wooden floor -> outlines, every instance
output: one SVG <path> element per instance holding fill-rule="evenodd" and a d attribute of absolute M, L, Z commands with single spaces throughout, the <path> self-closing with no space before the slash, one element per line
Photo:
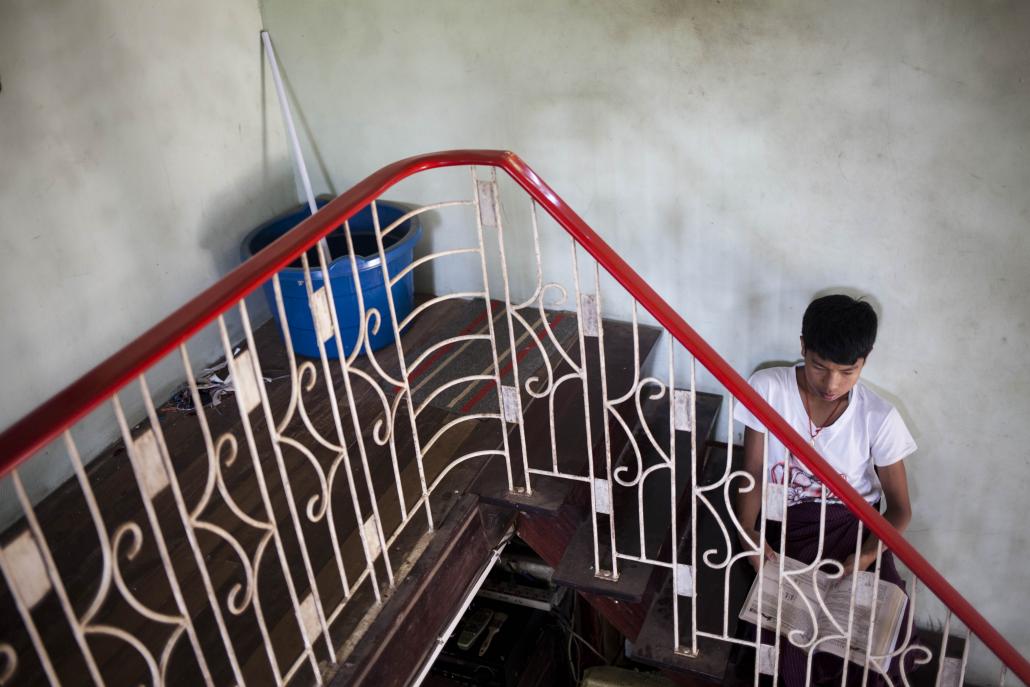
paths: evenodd
<path fill-rule="evenodd" d="M 311 593 L 308 565 L 329 627 L 329 640 L 335 652 L 368 623 L 376 607 L 369 575 L 354 585 L 365 565 L 359 522 L 370 517 L 372 500 L 365 480 L 360 449 L 363 445 L 385 535 L 397 537 L 387 554 L 397 575 L 414 562 L 404 557 L 428 544 L 425 508 L 401 531 L 402 507 L 408 512 L 422 495 L 411 428 L 416 423 L 422 445 L 443 425 L 464 415 L 498 413 L 493 385 L 480 381 L 450 386 L 446 383 L 467 375 L 492 374 L 494 359 L 487 341 L 459 342 L 438 349 L 409 374 L 416 408 L 425 404 L 412 424 L 406 402 L 397 408 L 395 453 L 375 441 L 399 389 L 385 383 L 368 358 L 360 357 L 354 367 L 368 376 L 351 374 L 353 408 L 349 401 L 338 363 L 331 361 L 329 375 L 343 425 L 341 441 L 321 361 L 299 358 L 300 380 L 290 379 L 290 365 L 276 325 L 270 321 L 255 331 L 255 346 L 268 390 L 268 404 L 276 424 L 286 423 L 281 435 L 301 443 L 307 451 L 283 443 L 281 472 L 261 408 L 241 417 L 232 395 L 203 411 L 215 443 L 228 434 L 235 438 L 217 448 L 226 495 L 214 486 L 214 469 L 197 413 L 166 407 L 159 411 L 160 423 L 187 510 L 205 526 L 193 528 L 246 683 L 269 684 L 272 674 L 242 558 L 254 563 L 255 591 L 282 674 L 304 650 L 286 581 L 289 574 L 301 602 Z M 187 635 L 169 642 L 177 626 L 145 617 L 115 586 L 102 590 L 103 548 L 78 482 L 71 480 L 38 505 L 35 511 L 77 617 L 96 606 L 87 643 L 107 684 L 128 684 L 149 673 L 140 653 L 102 628 L 115 627 L 137 637 L 160 662 L 163 649 L 172 645 L 165 676 L 169 684 L 201 684 L 201 675 Z M 119 442 L 87 466 L 88 478 L 114 549 L 115 566 L 128 592 L 154 614 L 180 615 L 125 447 Z M 207 664 L 218 685 L 232 683 L 232 670 L 172 491 L 164 488 L 151 501 Z M 502 307 L 487 313 L 481 302 L 445 301 L 428 308 L 403 334 L 406 365 L 431 346 L 455 335 L 485 333 L 492 323 L 498 341 L 509 341 Z M 555 342 L 575 359 L 579 345 L 574 314 L 547 312 L 553 338 L 546 336 L 539 318 L 527 317 L 529 327 L 515 325 L 515 357 L 498 350 L 502 382 L 510 384 L 516 363 L 522 380 L 548 377 L 544 359 L 559 361 Z M 500 448 L 508 428 L 495 418 L 459 422 L 441 435 L 423 463 L 429 484 L 461 455 Z M 61 682 L 89 684 L 88 672 L 55 593 L 41 599 L 32 614 Z M 12 684 L 38 684 L 46 681 L 7 588 L 0 595 L 0 612 L 6 620 L 0 642 L 8 642 L 20 660 Z M 438 526 L 489 460 L 481 458 L 465 461 L 449 472 L 431 498 L 432 515 Z M 378 366 L 389 376 L 400 378 L 396 349 L 390 347 L 377 354 Z M 626 329 L 608 364 L 629 366 L 628 325 L 613 325 Z M 284 557 L 263 524 L 271 521 L 257 475 L 264 478 Z M 549 432 L 546 423 L 530 433 L 535 465 Z M 325 637 L 315 636 L 318 670 L 324 673 L 330 656 Z M 346 596 L 329 531 L 335 531 L 350 595 Z M 319 443 L 316 433 L 327 443 L 347 445 L 347 458 L 333 463 L 339 452 Z M 389 586 L 381 556 L 374 565 L 381 589 Z M 313 670 L 305 662 L 293 681 L 310 684 Z M 27 528 L 23 520 L 3 534 L 5 544 Z M 322 479 L 331 480 L 329 509 L 322 501 Z M 296 383 L 304 387 L 299 404 L 290 408 Z M 209 530 L 222 528 L 239 548 Z M 541 403 L 535 411 L 539 421 L 548 421 Z M 145 421 L 132 430 L 136 437 L 150 426 Z M 529 407 L 534 399 L 522 388 L 523 403 Z M 248 423 L 258 461 L 252 459 Z"/>

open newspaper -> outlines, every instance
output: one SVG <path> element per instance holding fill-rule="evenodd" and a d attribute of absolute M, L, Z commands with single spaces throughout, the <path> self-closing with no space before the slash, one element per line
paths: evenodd
<path fill-rule="evenodd" d="M 902 625 L 907 596 L 897 585 L 881 580 L 877 582 L 875 573 L 860 572 L 835 580 L 817 568 L 802 572 L 808 565 L 783 556 L 784 584 L 780 584 L 780 562 L 765 561 L 762 578 L 756 578 L 739 617 L 765 629 L 779 632 L 795 645 L 844 657 L 858 664 L 865 664 L 866 656 L 885 657 L 893 651 Z M 890 658 L 870 662 L 871 666 L 885 672 L 889 669 Z M 759 580 L 762 584 L 761 622 L 759 622 Z M 776 619 L 778 595 L 781 599 L 779 628 Z M 870 635 L 870 620 L 872 616 L 875 596 L 875 621 Z M 847 642 L 850 615 L 851 641 Z"/>

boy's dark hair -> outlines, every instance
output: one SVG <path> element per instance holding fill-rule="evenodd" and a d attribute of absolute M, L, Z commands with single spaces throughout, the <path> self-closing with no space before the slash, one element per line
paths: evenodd
<path fill-rule="evenodd" d="M 877 316 L 870 304 L 847 296 L 838 294 L 817 298 L 808 305 L 803 317 L 801 335 L 805 348 L 834 363 L 842 365 L 851 365 L 867 357 L 872 350 L 877 335 Z"/>

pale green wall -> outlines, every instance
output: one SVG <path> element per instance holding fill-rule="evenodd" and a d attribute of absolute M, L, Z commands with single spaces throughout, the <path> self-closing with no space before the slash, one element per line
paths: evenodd
<path fill-rule="evenodd" d="M 271 85 L 262 76 L 259 10 L 253 0 L 128 3 L 111 0 L 5 0 L 0 6 L 0 321 L 0 426 L 5 428 L 215 281 L 239 262 L 239 240 L 244 232 L 294 200 L 291 174 Z M 70 475 L 67 458 L 61 450 L 33 459 L 21 473 L 31 494 L 37 497 Z M 82 452 L 89 456 L 112 439 L 117 427 L 106 417 L 96 417 L 75 432 Z M 182 379 L 181 365 L 165 365 L 148 375 L 159 401 Z M 0 493 L 0 523 L 21 513 L 7 478 Z M 216 342 L 205 338 L 191 350 L 201 364 L 218 355 Z M 139 395 L 133 390 L 125 400 L 131 417 L 139 416 Z"/>
<path fill-rule="evenodd" d="M 1030 653 L 1030 626 L 1025 617 L 1030 568 L 1023 502 L 1030 482 L 1030 298 L 1030 4 L 1019 2 L 629 2 L 400 0 L 360 3 L 262 1 L 262 12 L 329 177 L 316 183 L 339 191 L 384 163 L 419 152 L 456 147 L 501 147 L 518 152 L 745 375 L 763 361 L 795 357 L 802 310 L 815 293 L 837 287 L 872 295 L 882 311 L 882 335 L 865 373 L 867 381 L 897 401 L 921 447 L 909 462 L 915 508 L 910 538 L 1013 642 Z M 436 272 L 438 288 L 459 287 L 460 275 Z"/>

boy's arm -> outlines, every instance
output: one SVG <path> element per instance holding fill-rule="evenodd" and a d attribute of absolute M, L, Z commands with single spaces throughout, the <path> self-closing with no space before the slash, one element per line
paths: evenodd
<path fill-rule="evenodd" d="M 911 509 L 906 472 L 903 459 L 892 464 L 876 468 L 886 502 L 886 510 L 883 514 L 885 519 L 900 532 L 904 532 L 911 519 Z M 879 540 L 876 535 L 870 532 L 862 547 L 858 570 L 863 572 L 875 561 Z M 852 574 L 854 567 L 854 553 L 844 561 L 844 575 Z"/>
<path fill-rule="evenodd" d="M 740 536 L 740 542 L 745 549 L 754 549 L 758 544 L 760 537 L 755 525 L 762 508 L 762 494 L 761 489 L 764 464 L 764 448 L 765 434 L 745 427 L 744 442 L 744 469 L 754 478 L 754 485 L 750 491 L 739 491 L 735 509 L 739 521 L 748 539 Z M 767 542 L 763 542 L 763 548 L 767 559 L 774 560 L 775 554 Z M 756 571 L 760 568 L 757 556 L 747 558 Z"/>

